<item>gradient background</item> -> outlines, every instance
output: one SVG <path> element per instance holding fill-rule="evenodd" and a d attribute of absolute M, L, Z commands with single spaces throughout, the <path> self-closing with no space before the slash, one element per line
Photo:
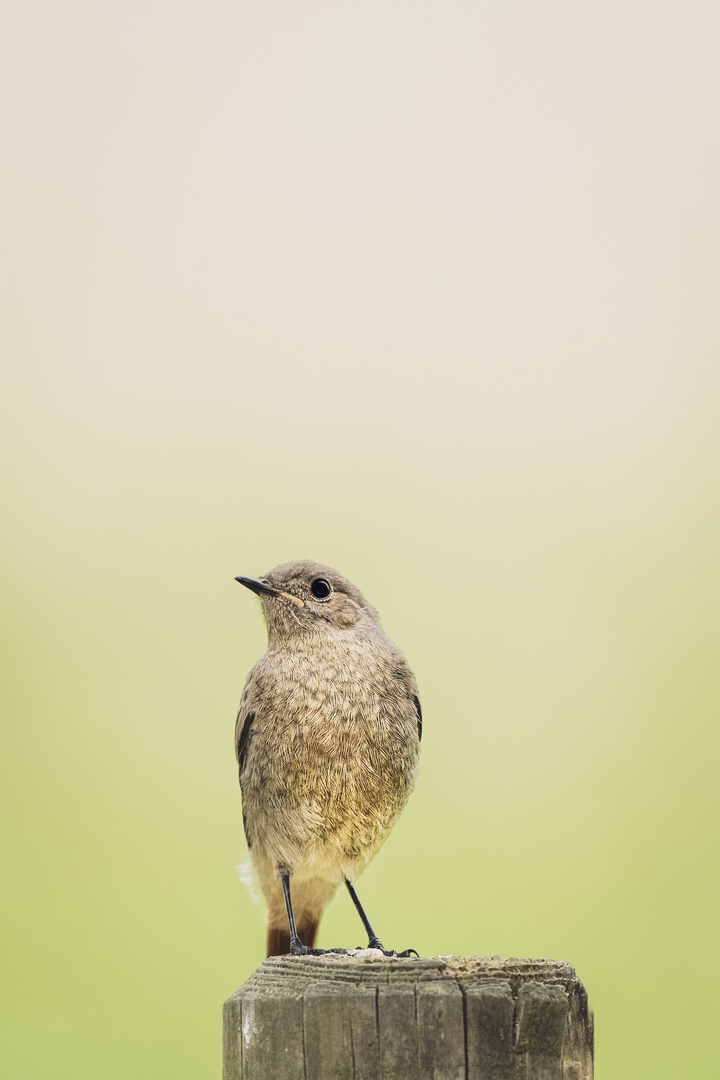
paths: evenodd
<path fill-rule="evenodd" d="M 720 15 L 716 4 L 696 2 L 281 2 L 30 2 L 6 8 L 1 29 L 2 147 L 3 534 L 3 945 L 1 1073 L 12 1080 L 211 1080 L 220 1076 L 220 1005 L 263 958 L 263 917 L 235 876 L 244 845 L 231 735 L 244 676 L 266 645 L 257 602 L 232 580 L 302 556 L 334 564 L 364 590 L 416 670 L 425 710 L 424 758 L 417 790 L 391 838 L 361 882 L 360 894 L 385 941 L 422 952 L 560 957 L 576 965 L 597 1015 L 599 1080 L 710 1077 L 717 1067 L 717 1016 L 720 387 Z M 326 916 L 320 943 L 360 942 L 359 922 L 345 897 Z"/>

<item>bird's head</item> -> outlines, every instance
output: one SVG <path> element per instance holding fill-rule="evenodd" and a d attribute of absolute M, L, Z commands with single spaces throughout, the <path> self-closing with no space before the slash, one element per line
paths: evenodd
<path fill-rule="evenodd" d="M 279 565 L 261 578 L 237 576 L 236 580 L 257 594 L 261 600 L 270 641 L 323 632 L 329 629 L 348 630 L 362 623 L 378 624 L 378 614 L 354 585 L 332 568 L 306 560 Z"/>

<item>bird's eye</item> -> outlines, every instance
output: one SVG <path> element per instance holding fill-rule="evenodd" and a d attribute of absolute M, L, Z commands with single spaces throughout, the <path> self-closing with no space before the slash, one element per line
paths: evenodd
<path fill-rule="evenodd" d="M 322 578 L 318 578 L 313 581 L 310 588 L 313 596 L 318 599 L 325 599 L 331 594 L 332 589 L 328 581 Z"/>

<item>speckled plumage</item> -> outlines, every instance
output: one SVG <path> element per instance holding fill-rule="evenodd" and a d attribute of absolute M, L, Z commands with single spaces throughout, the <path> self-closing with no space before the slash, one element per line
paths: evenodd
<path fill-rule="evenodd" d="M 312 937 L 324 907 L 343 880 L 352 882 L 380 846 L 411 792 L 417 772 L 421 727 L 417 686 L 402 653 L 383 632 L 376 612 L 353 585 L 331 568 L 307 561 L 280 565 L 262 579 L 277 595 L 260 595 L 268 628 L 268 651 L 249 673 L 235 728 L 245 827 L 252 866 L 267 901 L 270 930 L 288 927 L 279 874 L 290 873 L 293 906 L 300 937 Z M 328 582 L 333 590 L 327 599 L 313 597 L 310 585 L 319 578 Z"/>

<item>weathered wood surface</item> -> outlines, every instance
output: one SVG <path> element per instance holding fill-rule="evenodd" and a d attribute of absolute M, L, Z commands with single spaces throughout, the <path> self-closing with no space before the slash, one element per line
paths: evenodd
<path fill-rule="evenodd" d="M 353 956 L 269 957 L 224 1005 L 223 1080 L 593 1080 L 593 1024 L 586 993 L 573 968 L 562 961 L 473 957 L 387 958 L 373 950 L 358 950 Z"/>

